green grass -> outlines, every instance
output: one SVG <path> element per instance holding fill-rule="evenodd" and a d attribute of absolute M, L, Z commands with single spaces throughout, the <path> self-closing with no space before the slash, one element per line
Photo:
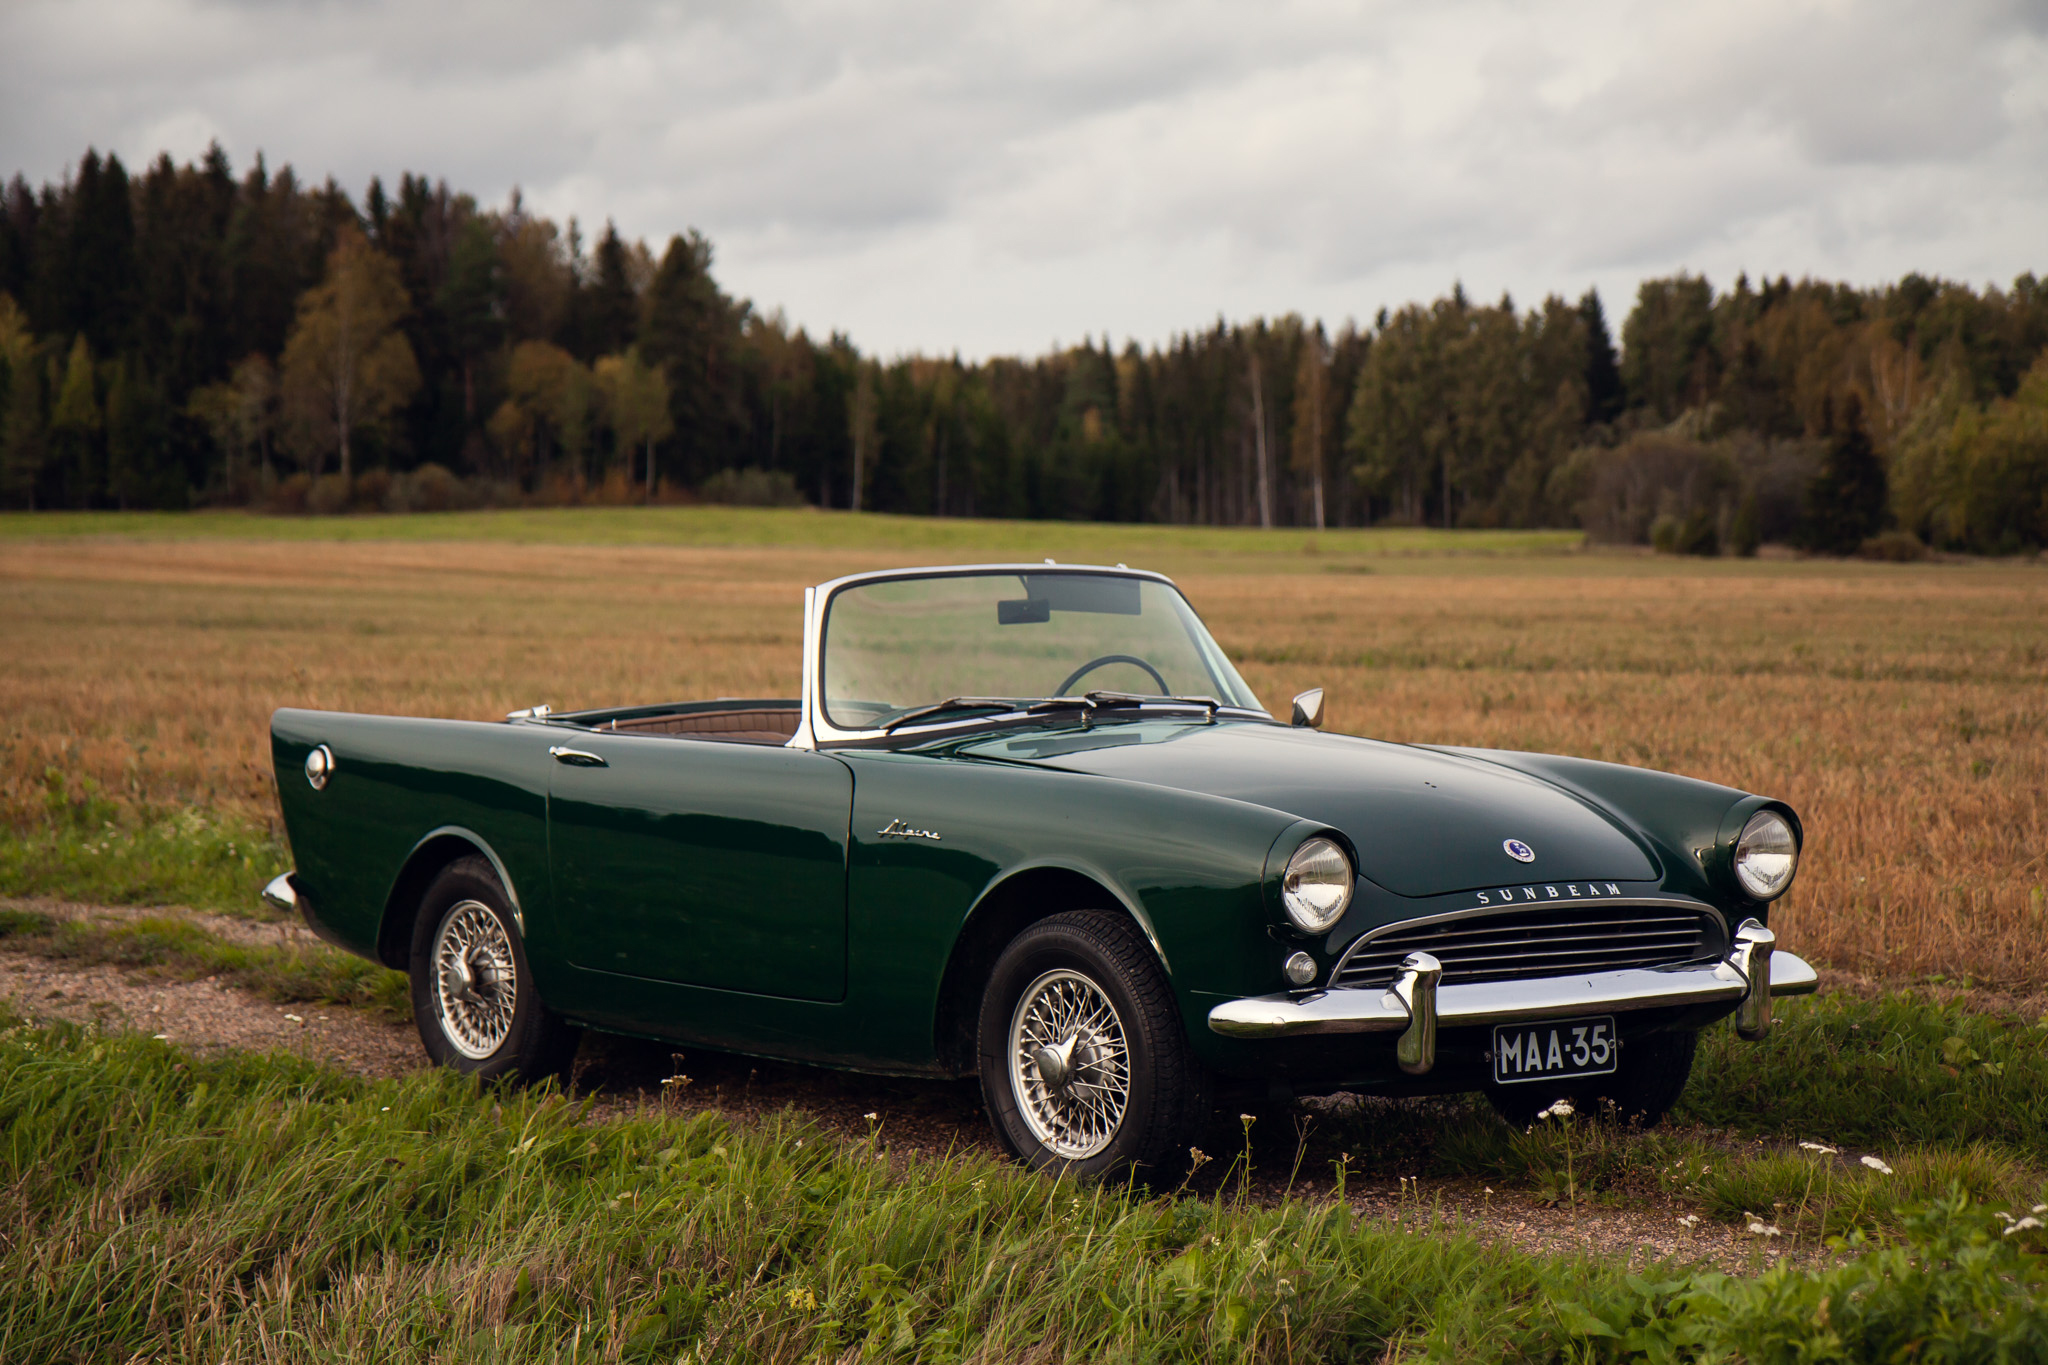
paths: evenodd
<path fill-rule="evenodd" d="M 1874 1000 L 1839 993 L 1781 1003 L 1772 1036 L 1762 1044 L 1745 1044 L 1726 1028 L 1708 1030 L 1679 1114 L 1684 1119 L 1743 1132 L 1776 1133 L 1871 1149 L 1891 1144 L 1994 1143 L 2041 1166 L 2048 1166 L 2048 1020 L 1970 1009 L 1962 1000 L 1945 1003 L 1905 989 Z"/>
<path fill-rule="evenodd" d="M 1993 1214 L 1957 1201 L 1909 1217 L 1897 1246 L 1817 1275 L 1779 1269 L 1748 1283 L 1658 1265 L 1640 1279 L 1589 1261 L 1529 1257 L 1434 1224 L 1411 1230 L 1358 1218 L 1342 1202 L 1291 1200 L 1274 1207 L 1052 1181 L 988 1159 L 884 1160 L 871 1140 L 837 1141 L 791 1117 L 738 1129 L 714 1114 L 596 1122 L 552 1092 L 485 1092 L 444 1072 L 366 1083 L 288 1056 L 194 1058 L 151 1040 L 15 1025 L 0 1041 L 0 1359 L 32 1361 L 219 1360 L 808 1360 L 845 1355 L 926 1360 L 1721 1359 L 1738 1345 L 1751 1361 L 1891 1358 L 1917 1340 L 1920 1359 L 2022 1358 L 2048 1340 L 2038 1231 L 2006 1238 Z"/>
<path fill-rule="evenodd" d="M 292 945 L 242 944 L 227 941 L 186 920 L 165 916 L 148 916 L 121 923 L 97 923 L 58 919 L 32 911 L 0 908 L 0 940 L 55 961 L 123 966 L 184 979 L 221 978 L 279 1003 L 304 1002 L 365 1007 L 400 1023 L 411 1019 L 409 987 L 405 975 L 321 944 Z"/>
<path fill-rule="evenodd" d="M 1495 555 L 1563 552 L 1581 546 L 1584 534 L 1575 530 L 1446 530 L 1431 528 L 1334 529 L 1325 531 L 933 518 L 861 513 L 699 506 L 695 507 L 528 509 L 319 518 L 266 516 L 237 511 L 177 513 L 56 512 L 0 513 L 0 538 L 118 536 L 145 539 L 496 541 L 520 543 L 788 547 L 822 551 L 858 550 L 1005 555 L 1035 561 L 1048 555 L 1082 562 L 1113 561 L 1135 555 Z"/>
<path fill-rule="evenodd" d="M 44 896 L 111 905 L 180 905 L 238 916 L 262 915 L 261 888 L 291 864 L 284 843 L 268 830 L 191 807 L 168 809 L 111 800 L 89 779 L 70 783 L 54 768 L 45 774 L 41 819 L 19 824 L 0 824 L 0 896 Z"/>

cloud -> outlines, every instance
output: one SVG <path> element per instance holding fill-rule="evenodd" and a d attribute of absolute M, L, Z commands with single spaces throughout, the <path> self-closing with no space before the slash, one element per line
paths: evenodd
<path fill-rule="evenodd" d="M 1487 298 L 1506 288 L 1522 303 L 1598 284 L 1618 314 L 1640 278 L 1681 268 L 1880 280 L 1914 269 L 1983 282 L 2030 269 L 2048 207 L 2048 27 L 2038 4 L 1732 0 L 1696 7 L 1586 0 L 1534 7 L 1480 0 L 1417 6 L 1386 3 L 930 2 L 545 5 L 534 0 L 278 0 L 19 0 L 0 15 L 0 126 L 19 170 L 58 179 L 89 143 L 141 162 L 163 149 L 186 158 L 216 135 L 240 166 L 257 153 L 354 188 L 411 168 L 499 202 L 518 184 L 539 210 L 660 240 L 694 225 L 712 238 L 727 288 L 879 351 L 1024 352 L 1104 331 L 1156 342 L 1215 318 L 1295 310 L 1337 321 L 1464 284 Z"/>

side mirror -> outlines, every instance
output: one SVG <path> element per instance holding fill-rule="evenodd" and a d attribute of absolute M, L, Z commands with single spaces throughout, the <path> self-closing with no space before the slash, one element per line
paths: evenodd
<path fill-rule="evenodd" d="M 1320 728 L 1323 717 L 1324 692 L 1320 687 L 1299 693 L 1293 698 L 1291 724 L 1297 727 Z"/>

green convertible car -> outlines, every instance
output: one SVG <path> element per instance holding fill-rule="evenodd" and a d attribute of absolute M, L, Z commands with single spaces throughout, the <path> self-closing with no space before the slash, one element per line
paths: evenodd
<path fill-rule="evenodd" d="M 1814 990 L 1813 969 L 1773 946 L 1767 908 L 1792 882 L 1802 845 L 1798 816 L 1781 802 L 1678 776 L 1574 758 L 1402 744 L 1319 732 L 1321 692 L 1297 696 L 1285 722 L 1263 708 L 1172 582 L 1152 572 L 1046 563 L 860 573 L 807 590 L 801 698 L 700 701 L 559 713 L 541 705 L 493 723 L 277 710 L 271 723 L 278 787 L 297 868 L 265 891 L 333 943 L 409 973 L 420 1034 L 434 1059 L 480 1075 L 558 1073 L 585 1027 L 869 1072 L 979 1078 L 994 1128 L 1025 1161 L 1086 1173 L 1181 1164 L 1219 1096 L 1483 1091 L 1516 1122 L 1565 1096 L 1654 1122 L 1684 1087 L 1700 1029 L 1732 1013 L 1743 1037 L 1764 1036 L 1774 996 Z"/>

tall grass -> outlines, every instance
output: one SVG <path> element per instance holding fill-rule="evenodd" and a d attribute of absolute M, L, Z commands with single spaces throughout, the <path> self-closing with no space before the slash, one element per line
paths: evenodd
<path fill-rule="evenodd" d="M 1991 1215 L 1958 1202 L 1913 1217 L 1897 1250 L 1818 1274 L 1778 1270 L 1751 1284 L 1659 1265 L 1637 1280 L 1585 1261 L 1528 1257 L 1430 1222 L 1410 1229 L 1359 1218 L 1343 1202 L 1288 1200 L 1276 1206 L 1057 1182 L 983 1159 L 892 1160 L 875 1141 L 837 1141 L 791 1117 L 740 1129 L 711 1114 L 598 1122 L 553 1092 L 496 1093 L 439 1072 L 372 1084 L 283 1055 L 197 1060 L 152 1040 L 13 1025 L 0 1038 L 0 1359 L 31 1361 L 221 1360 L 917 1360 L 1720 1359 L 1738 1345 L 1750 1360 L 1856 1358 L 1919 1338 L 1933 1359 L 1977 1359 L 1988 1341 L 2022 1353 L 2048 1333 L 2037 1231 L 2007 1238 Z"/>
<path fill-rule="evenodd" d="M 1493 1253 L 1440 1227 L 1424 1237 L 1363 1222 L 1332 1202 L 1260 1208 L 1057 1183 L 981 1159 L 892 1163 L 870 1142 L 841 1143 L 794 1119 L 740 1131 L 713 1115 L 594 1124 L 554 1093 L 491 1094 L 442 1073 L 378 1084 L 354 1082 L 285 1057 L 198 1062 L 146 1041 L 15 1028 L 0 1041 L 0 1172 L 11 1235 L 0 1258 L 0 1356 L 12 1360 L 240 1359 L 817 1359 L 851 1351 L 931 1360 L 1375 1357 L 1391 1342 L 1428 1339 L 1466 1358 L 1548 1335 L 1543 1298 L 1609 1282 L 1605 1270 Z"/>

